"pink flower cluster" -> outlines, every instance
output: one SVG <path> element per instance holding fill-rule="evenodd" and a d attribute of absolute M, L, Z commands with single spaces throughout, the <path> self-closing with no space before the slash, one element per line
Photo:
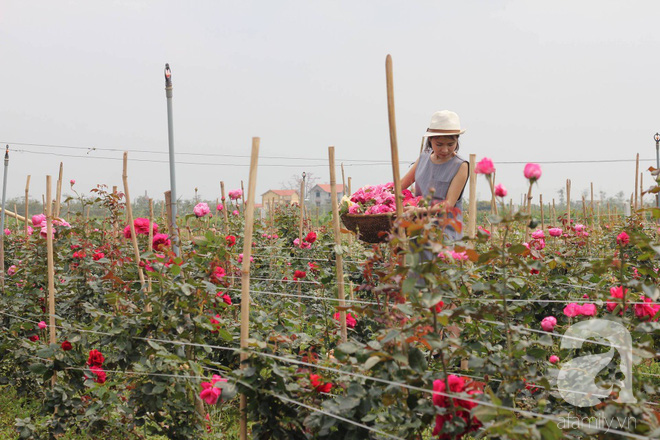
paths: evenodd
<path fill-rule="evenodd" d="M 563 313 L 568 317 L 574 317 L 582 315 L 583 316 L 596 316 L 597 310 L 595 304 L 588 303 L 582 305 L 575 303 L 570 303 L 564 308 Z"/>
<path fill-rule="evenodd" d="M 348 209 L 349 214 L 366 214 L 366 215 L 387 213 L 396 211 L 396 200 L 394 190 L 394 183 L 390 182 L 389 183 L 373 186 L 368 185 L 356 191 L 350 198 L 351 204 Z M 421 196 L 415 197 L 410 190 L 405 189 L 402 191 L 403 199 L 403 205 L 417 206 L 422 198 Z"/>
<path fill-rule="evenodd" d="M 228 192 L 228 195 L 231 200 L 237 200 L 241 198 L 243 193 L 241 189 L 235 189 L 237 190 L 232 190 Z"/>
<path fill-rule="evenodd" d="M 216 382 L 227 382 L 227 379 L 223 378 L 218 375 L 213 375 L 211 382 L 201 382 L 202 390 L 200 393 L 200 398 L 208 404 L 212 405 L 216 404 L 220 397 L 223 389 L 215 387 Z"/>
<path fill-rule="evenodd" d="M 148 235 L 149 233 L 150 222 L 148 218 L 135 218 L 133 223 L 135 228 L 136 234 Z M 123 234 L 125 238 L 131 238 L 131 234 L 130 225 L 127 225 L 124 229 Z M 158 231 L 158 225 L 155 223 L 153 223 L 153 232 L 155 235 Z"/>
<path fill-rule="evenodd" d="M 355 318 L 353 317 L 351 313 L 346 313 L 346 326 L 349 328 L 353 328 L 356 326 L 357 322 Z M 339 321 L 340 319 L 340 313 L 338 312 L 333 315 L 334 320 Z"/>
<path fill-rule="evenodd" d="M 549 332 L 555 331 L 554 330 L 554 328 L 557 324 L 557 319 L 553 316 L 546 316 L 541 322 L 541 326 L 544 331 Z"/>

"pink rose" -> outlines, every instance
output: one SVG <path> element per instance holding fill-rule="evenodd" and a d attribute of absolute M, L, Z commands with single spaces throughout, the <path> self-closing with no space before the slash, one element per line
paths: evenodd
<path fill-rule="evenodd" d="M 44 224 L 46 220 L 46 216 L 43 214 L 40 214 L 32 216 L 32 222 L 34 227 L 41 227 L 43 222 Z"/>
<path fill-rule="evenodd" d="M 489 175 L 496 171 L 493 163 L 491 159 L 487 158 L 484 158 L 476 164 L 475 169 L 475 173 L 480 174 L 484 174 Z"/>
<path fill-rule="evenodd" d="M 234 210 L 232 213 L 232 215 L 237 216 L 239 215 L 239 211 L 238 210 Z"/>
<path fill-rule="evenodd" d="M 16 267 L 15 265 L 11 265 L 7 270 L 7 275 L 11 276 L 15 274 L 16 272 Z"/>
<path fill-rule="evenodd" d="M 568 317 L 573 317 L 577 316 L 581 314 L 581 308 L 579 304 L 575 303 L 570 303 L 564 308 L 563 313 Z"/>
<path fill-rule="evenodd" d="M 617 236 L 617 243 L 622 246 L 626 246 L 629 242 L 629 235 L 624 231 Z"/>
<path fill-rule="evenodd" d="M 551 237 L 558 237 L 562 235 L 563 234 L 563 230 L 560 228 L 549 228 L 548 231 Z"/>
<path fill-rule="evenodd" d="M 209 208 L 207 203 L 201 202 L 203 203 L 199 203 L 194 207 L 193 211 L 195 215 L 199 218 L 203 217 L 210 213 L 210 208 Z"/>
<path fill-rule="evenodd" d="M 549 362 L 552 364 L 556 364 L 560 360 L 558 356 L 554 355 L 551 355 L 549 358 Z"/>
<path fill-rule="evenodd" d="M 38 324 L 39 329 L 43 329 L 42 330 L 47 328 L 47 323 L 46 325 L 45 321 L 40 321 Z"/>
<path fill-rule="evenodd" d="M 218 212 L 219 211 L 222 211 L 224 209 L 224 205 L 221 203 L 219 203 L 216 208 Z"/>
<path fill-rule="evenodd" d="M 583 232 L 585 229 L 585 225 L 581 224 L 576 224 L 574 227 L 576 232 L 579 233 Z"/>
<path fill-rule="evenodd" d="M 7 228 L 4 230 L 4 234 L 7 235 L 11 235 L 12 231 L 8 228 Z"/>
<path fill-rule="evenodd" d="M 545 237 L 544 231 L 539 229 L 539 230 L 534 231 L 531 236 L 532 236 L 533 239 L 544 239 Z"/>
<path fill-rule="evenodd" d="M 596 306 L 593 304 L 590 303 L 582 305 L 580 311 L 582 315 L 587 316 L 595 316 L 597 312 Z"/>
<path fill-rule="evenodd" d="M 495 195 L 498 197 L 504 197 L 506 196 L 508 192 L 505 187 L 501 184 L 499 184 L 495 186 Z"/>
<path fill-rule="evenodd" d="M 238 189 L 234 190 L 229 191 L 228 195 L 231 200 L 237 200 L 241 198 L 242 194 L 242 190 Z"/>
<path fill-rule="evenodd" d="M 524 169 L 524 174 L 525 178 L 529 179 L 532 183 L 539 179 L 540 178 L 542 173 L 540 165 L 535 163 L 527 163 Z"/>
<path fill-rule="evenodd" d="M 70 181 L 70 185 L 72 186 L 75 185 L 76 182 L 75 179 L 71 179 Z"/>
<path fill-rule="evenodd" d="M 550 332 L 554 331 L 554 327 L 557 325 L 557 321 L 555 317 L 553 316 L 549 316 L 544 318 L 541 322 L 541 326 L 544 331 Z"/>

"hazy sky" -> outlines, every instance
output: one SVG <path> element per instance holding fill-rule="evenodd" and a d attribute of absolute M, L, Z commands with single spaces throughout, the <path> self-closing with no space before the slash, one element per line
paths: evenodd
<path fill-rule="evenodd" d="M 624 159 L 655 159 L 654 133 L 660 130 L 658 86 L 660 71 L 660 2 L 650 1 L 344 1 L 142 1 L 138 0 L 72 1 L 4 1 L 0 13 L 0 141 L 19 151 L 11 154 L 8 196 L 23 195 L 26 176 L 32 174 L 31 193 L 38 200 L 45 191 L 45 174 L 57 177 L 59 162 L 64 161 L 65 180 L 76 179 L 78 190 L 87 191 L 100 183 L 121 185 L 121 150 L 147 150 L 153 153 L 129 152 L 129 180 L 133 197 L 145 193 L 159 199 L 169 187 L 166 101 L 162 68 L 167 61 L 173 71 L 175 148 L 177 164 L 178 197 L 191 198 L 198 186 L 201 198 L 218 198 L 220 179 L 231 189 L 247 183 L 251 137 L 262 138 L 257 197 L 306 170 L 329 182 L 327 147 L 334 144 L 338 163 L 344 162 L 347 175 L 353 177 L 353 187 L 392 181 L 385 87 L 385 56 L 393 55 L 399 158 L 414 162 L 432 113 L 443 108 L 458 112 L 467 131 L 461 139 L 461 155 L 493 158 L 499 179 L 518 203 L 527 186 L 521 172 L 525 162 Z M 613 163 L 542 164 L 544 173 L 535 192 L 549 202 L 570 177 L 576 198 L 594 181 L 595 192 L 634 192 L 634 161 Z M 111 148 L 119 151 L 91 151 L 53 146 Z M 486 199 L 488 191 L 484 178 L 479 179 L 479 195 Z M 644 161 L 641 170 L 655 163 Z"/>

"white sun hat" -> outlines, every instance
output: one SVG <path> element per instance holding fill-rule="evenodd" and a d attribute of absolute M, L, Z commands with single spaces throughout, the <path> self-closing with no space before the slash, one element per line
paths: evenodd
<path fill-rule="evenodd" d="M 464 134 L 465 130 L 461 130 L 459 116 L 454 112 L 447 110 L 436 111 L 432 116 L 429 127 L 423 137 L 426 137 L 456 135 Z"/>

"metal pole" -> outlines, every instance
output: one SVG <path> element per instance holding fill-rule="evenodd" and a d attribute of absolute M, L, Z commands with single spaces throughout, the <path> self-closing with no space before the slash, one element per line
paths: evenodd
<path fill-rule="evenodd" d="M 176 225 L 177 211 L 176 183 L 175 172 L 175 161 L 174 150 L 173 127 L 172 102 L 172 83 L 170 65 L 166 63 L 164 72 L 165 76 L 167 105 L 168 123 L 169 165 L 170 163 L 170 179 L 172 206 L 172 223 L 170 226 L 170 232 L 172 236 L 173 249 L 176 255 L 180 257 L 178 230 Z"/>
<path fill-rule="evenodd" d="M 0 215 L 0 234 L 2 234 L 2 239 L 0 242 L 0 272 L 1 276 L 0 281 L 3 292 L 4 290 L 4 280 L 5 276 L 4 265 L 4 241 L 5 235 L 4 231 L 5 227 L 5 214 L 6 192 L 8 172 L 9 156 L 9 147 L 7 144 L 4 160 L 4 174 L 3 179 L 2 202 L 2 211 Z"/>

